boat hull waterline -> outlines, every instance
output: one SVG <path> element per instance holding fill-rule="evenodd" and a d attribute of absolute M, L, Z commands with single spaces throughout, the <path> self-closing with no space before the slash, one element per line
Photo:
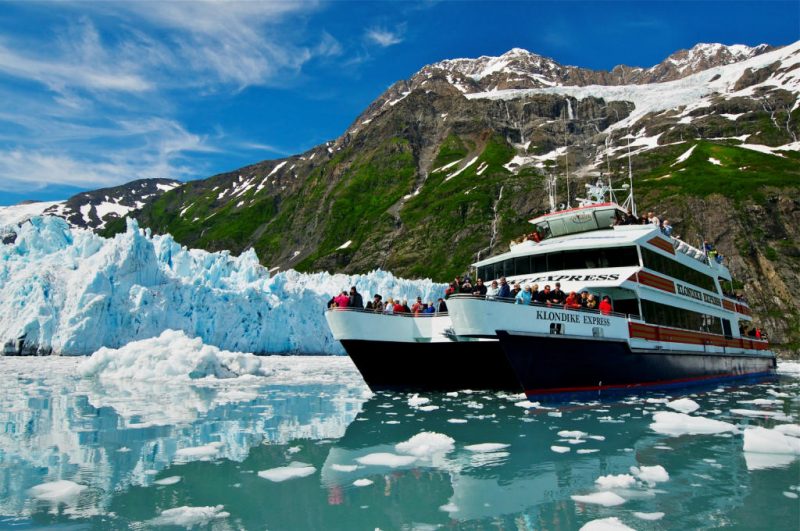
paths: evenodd
<path fill-rule="evenodd" d="M 452 334 L 452 320 L 445 314 L 429 316 L 391 315 L 356 310 L 334 309 L 326 312 L 326 318 L 335 338 L 339 340 L 372 391 L 413 391 L 502 390 L 521 392 L 521 388 L 496 338 L 488 339 L 461 338 Z"/>
<path fill-rule="evenodd" d="M 500 390 L 520 392 L 521 388 L 502 350 L 498 341 L 462 341 L 419 343 L 366 341 L 361 340 L 341 340 L 342 344 L 372 391 L 417 391 L 422 392 L 472 390 Z"/>
<path fill-rule="evenodd" d="M 504 330 L 498 330 L 497 335 L 503 350 L 527 397 L 531 400 L 564 400 L 574 397 L 594 397 L 615 396 L 641 391 L 673 389 L 695 385 L 709 385 L 728 380 L 769 377 L 775 374 L 775 358 L 771 356 L 711 353 L 692 351 L 632 349 L 627 341 L 539 334 Z"/>

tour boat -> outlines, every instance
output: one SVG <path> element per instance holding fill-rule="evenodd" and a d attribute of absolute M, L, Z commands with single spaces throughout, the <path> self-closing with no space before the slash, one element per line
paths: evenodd
<path fill-rule="evenodd" d="M 410 314 L 386 314 L 355 308 L 331 308 L 326 311 L 326 319 L 335 339 L 339 340 L 372 391 L 449 391 L 465 389 L 482 390 L 522 390 L 496 338 L 464 338 L 453 333 L 451 320 L 447 313 L 414 315 Z"/>
<path fill-rule="evenodd" d="M 521 284 L 539 284 L 540 290 L 559 281 L 564 293 L 587 291 L 599 297 L 608 296 L 614 305 L 611 312 L 581 309 L 565 309 L 564 305 L 516 304 L 510 300 L 455 295 L 447 300 L 454 331 L 461 338 L 497 338 L 524 392 L 531 400 L 564 399 L 574 394 L 604 395 L 641 389 L 665 388 L 744 377 L 756 377 L 773 374 L 777 359 L 765 340 L 745 336 L 744 330 L 753 326 L 749 305 L 733 297 L 732 278 L 728 269 L 705 252 L 662 232 L 658 225 L 618 225 L 627 212 L 614 202 L 587 202 L 579 207 L 555 212 L 532 219 L 539 241 L 524 241 L 505 253 L 476 263 L 477 276 L 485 280 L 503 277 Z"/>

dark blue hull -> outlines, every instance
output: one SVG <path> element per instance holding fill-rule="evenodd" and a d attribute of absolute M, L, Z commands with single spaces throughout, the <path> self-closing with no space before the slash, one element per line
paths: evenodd
<path fill-rule="evenodd" d="M 519 392 L 521 388 L 502 350 L 498 341 L 458 341 L 421 343 L 350 340 L 341 340 L 342 344 L 372 391 L 451 391 L 467 389 L 478 390 L 505 390 Z"/>
<path fill-rule="evenodd" d="M 649 351 L 633 351 L 627 341 L 566 337 L 498 331 L 501 346 L 525 393 L 532 400 L 568 400 L 572 398 L 603 397 L 645 390 L 670 389 L 744 378 L 758 378 L 774 375 L 775 357 L 653 350 Z"/>

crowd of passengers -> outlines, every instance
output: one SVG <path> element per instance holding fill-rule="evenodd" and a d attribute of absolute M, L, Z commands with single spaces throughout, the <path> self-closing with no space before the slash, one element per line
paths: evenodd
<path fill-rule="evenodd" d="M 513 299 L 516 304 L 539 305 L 579 310 L 581 309 L 596 310 L 603 314 L 609 314 L 614 310 L 609 296 L 600 297 L 586 290 L 579 293 L 573 291 L 567 294 L 561 288 L 560 282 L 556 282 L 553 290 L 548 283 L 540 291 L 539 284 L 527 284 L 523 286 L 518 281 L 510 285 L 504 276 L 494 281 L 487 287 L 479 277 L 474 286 L 468 276 L 463 279 L 456 277 L 449 285 L 445 292 L 446 296 L 457 294 L 467 294 L 489 298 Z"/>
<path fill-rule="evenodd" d="M 373 298 L 364 305 L 362 296 L 354 285 L 349 292 L 345 289 L 338 295 L 331 298 L 328 302 L 328 308 L 350 308 L 386 314 L 433 315 L 447 312 L 447 306 L 443 298 L 439 297 L 436 303 L 430 301 L 423 303 L 422 298 L 418 296 L 414 304 L 409 307 L 407 299 L 400 300 L 389 297 L 384 303 L 382 295 L 376 293 Z"/>

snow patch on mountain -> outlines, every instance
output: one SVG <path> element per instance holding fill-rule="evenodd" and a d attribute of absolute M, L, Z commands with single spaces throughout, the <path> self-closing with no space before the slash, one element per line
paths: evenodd
<path fill-rule="evenodd" d="M 750 96 L 759 88 L 778 88 L 800 94 L 800 71 L 796 67 L 800 62 L 800 41 L 785 47 L 738 62 L 711 68 L 673 81 L 640 85 L 616 85 L 560 86 L 537 88 L 500 90 L 464 95 L 469 99 L 493 99 L 508 100 L 524 98 L 536 94 L 558 94 L 583 99 L 590 97 L 602 98 L 606 101 L 630 101 L 636 107 L 629 116 L 611 125 L 610 130 L 630 127 L 646 114 L 692 105 L 696 107 L 711 103 L 706 99 L 716 94 L 727 99 L 739 96 Z M 776 62 L 781 64 L 781 70 L 762 82 L 737 90 L 735 86 L 749 68 L 752 72 L 769 66 Z"/>

